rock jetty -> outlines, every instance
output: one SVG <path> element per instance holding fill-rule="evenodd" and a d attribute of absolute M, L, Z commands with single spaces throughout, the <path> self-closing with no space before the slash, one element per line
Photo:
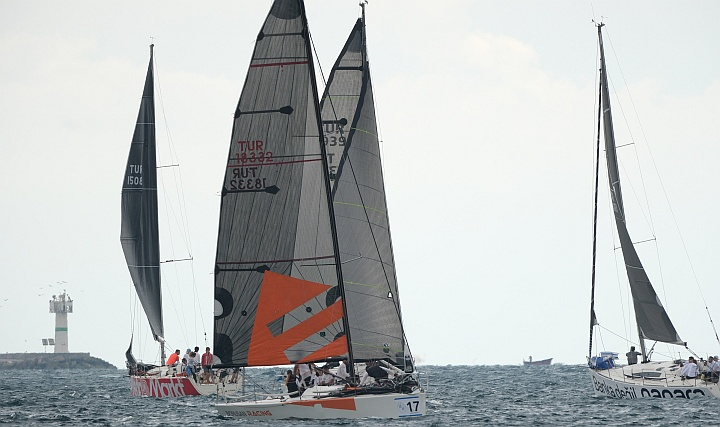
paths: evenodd
<path fill-rule="evenodd" d="M 0 370 L 19 369 L 118 369 L 117 367 L 101 359 L 92 356 L 88 353 L 6 353 L 0 355 Z"/>

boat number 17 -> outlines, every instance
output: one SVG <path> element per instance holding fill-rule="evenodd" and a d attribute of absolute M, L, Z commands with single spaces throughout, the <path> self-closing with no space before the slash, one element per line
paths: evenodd
<path fill-rule="evenodd" d="M 401 417 L 414 416 L 420 415 L 420 398 L 404 398 L 397 400 L 398 415 Z"/>

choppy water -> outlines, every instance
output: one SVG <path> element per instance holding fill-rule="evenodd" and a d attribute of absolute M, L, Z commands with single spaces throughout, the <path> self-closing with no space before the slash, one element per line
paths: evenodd
<path fill-rule="evenodd" d="M 668 400 L 654 399 L 623 401 L 593 397 L 589 376 L 584 368 L 577 366 L 555 365 L 546 367 L 498 366 L 422 366 L 421 370 L 430 381 L 427 416 L 421 419 L 385 420 L 381 419 L 309 421 L 296 420 L 284 421 L 235 420 L 219 416 L 213 407 L 215 397 L 192 397 L 176 399 L 130 398 L 128 380 L 124 371 L 90 371 L 68 370 L 46 371 L 0 371 L 0 424 L 64 426 L 75 425 L 115 425 L 172 426 L 185 425 L 210 426 L 271 424 L 280 427 L 304 425 L 309 426 L 385 426 L 389 425 L 436 426 L 459 426 L 482 425 L 498 426 L 619 425 L 648 426 L 697 425 L 713 426 L 720 424 L 720 400 Z M 275 375 L 270 372 L 255 372 L 262 382 Z"/>

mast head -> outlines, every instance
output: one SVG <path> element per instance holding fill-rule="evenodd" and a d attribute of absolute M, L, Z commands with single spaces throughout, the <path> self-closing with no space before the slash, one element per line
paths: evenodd
<path fill-rule="evenodd" d="M 361 8 L 361 11 L 363 23 L 365 22 L 365 7 L 368 3 L 368 0 L 360 0 L 359 4 Z"/>

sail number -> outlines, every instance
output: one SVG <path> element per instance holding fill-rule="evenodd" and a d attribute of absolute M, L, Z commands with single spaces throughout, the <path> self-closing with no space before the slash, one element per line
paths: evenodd
<path fill-rule="evenodd" d="M 325 135 L 324 138 L 325 145 L 334 146 L 344 146 L 345 144 L 346 138 L 343 136 L 337 137 L 333 136 L 327 137 L 329 136 Z"/>
<path fill-rule="evenodd" d="M 127 176 L 126 180 L 127 180 L 126 184 L 130 186 L 143 186 L 142 165 L 138 165 L 130 164 L 128 167 Z"/>
<path fill-rule="evenodd" d="M 265 148 L 263 140 L 240 140 L 236 142 L 240 145 L 240 152 L 237 152 L 233 160 L 242 165 L 251 164 L 273 163 L 273 153 Z"/>
<path fill-rule="evenodd" d="M 232 162 L 241 167 L 233 167 L 230 177 L 229 186 L 230 190 L 260 190 L 267 187 L 266 178 L 260 177 L 260 165 L 273 162 L 273 154 L 265 148 L 265 143 L 261 140 L 237 140 L 240 151 L 235 153 L 234 158 L 230 158 Z"/>
<path fill-rule="evenodd" d="M 266 178 L 258 178 L 254 179 L 234 179 L 230 180 L 230 190 L 252 190 L 263 189 L 267 187 L 266 182 Z"/>
<path fill-rule="evenodd" d="M 249 153 L 237 153 L 235 160 L 239 162 L 244 165 L 250 163 L 248 164 L 263 163 L 269 163 L 273 162 L 273 156 L 272 152 L 263 152 L 261 151 L 257 153 L 253 152 Z"/>
<path fill-rule="evenodd" d="M 397 405 L 398 413 L 399 418 L 406 417 L 421 416 L 423 415 L 421 409 L 420 402 L 420 398 L 416 396 L 410 397 L 396 398 L 395 400 Z"/>

